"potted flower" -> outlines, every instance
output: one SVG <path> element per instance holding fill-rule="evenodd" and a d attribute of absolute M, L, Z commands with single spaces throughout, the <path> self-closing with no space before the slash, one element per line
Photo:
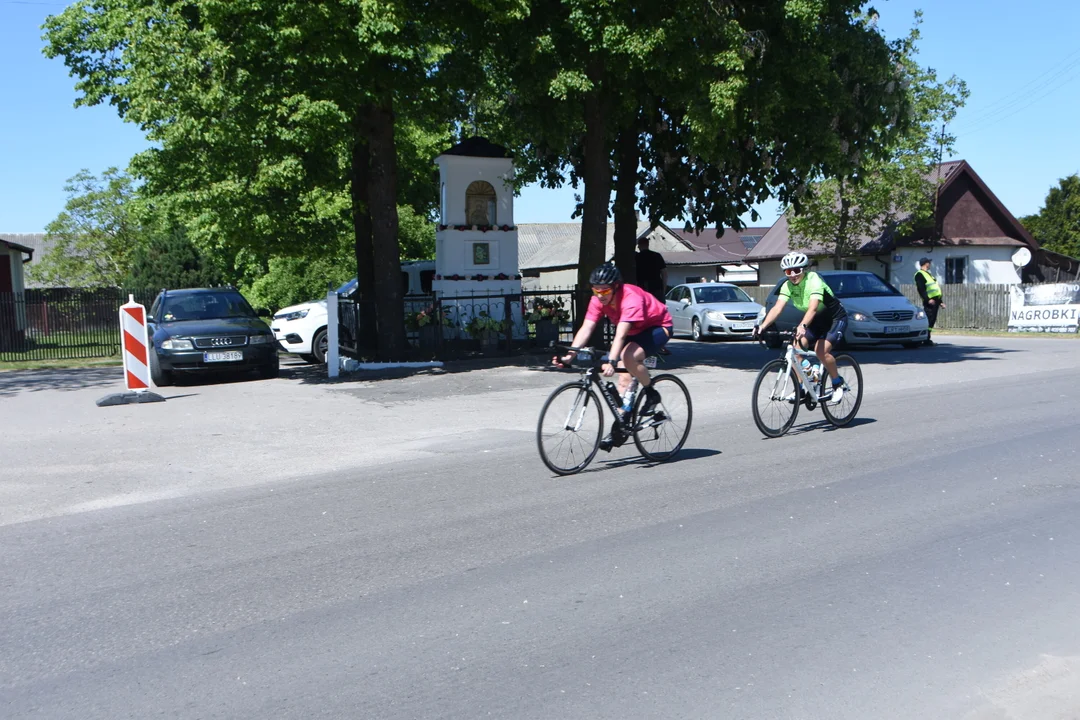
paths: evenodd
<path fill-rule="evenodd" d="M 536 341 L 542 347 L 558 341 L 559 332 L 561 327 L 570 320 L 570 314 L 565 308 L 564 300 L 560 298 L 549 299 L 542 297 L 536 297 L 526 319 L 535 326 Z"/>
<path fill-rule="evenodd" d="M 495 347 L 498 341 L 498 334 L 505 331 L 505 322 L 496 320 L 489 315 L 487 311 L 481 311 L 464 325 L 466 332 L 473 338 L 479 341 L 482 349 L 487 351 Z"/>
<path fill-rule="evenodd" d="M 421 347 L 434 347 L 441 327 L 451 327 L 450 307 L 437 307 L 433 305 L 418 311 L 406 313 L 405 319 L 406 329 L 419 332 L 420 342 Z"/>

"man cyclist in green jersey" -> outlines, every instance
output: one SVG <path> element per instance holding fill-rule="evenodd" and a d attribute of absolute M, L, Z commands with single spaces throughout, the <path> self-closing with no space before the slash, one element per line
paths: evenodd
<path fill-rule="evenodd" d="M 843 338 L 847 323 L 847 312 L 818 273 L 807 271 L 810 264 L 809 258 L 802 252 L 790 252 L 781 259 L 781 267 L 787 279 L 780 289 L 776 303 L 759 325 L 754 328 L 753 337 L 757 337 L 774 322 L 789 301 L 798 309 L 805 313 L 795 332 L 795 338 L 801 348 L 806 350 L 812 342 L 816 356 L 822 361 L 832 381 L 833 391 L 830 400 L 836 404 L 843 396 L 843 380 L 839 376 L 835 360 L 830 350 Z"/>

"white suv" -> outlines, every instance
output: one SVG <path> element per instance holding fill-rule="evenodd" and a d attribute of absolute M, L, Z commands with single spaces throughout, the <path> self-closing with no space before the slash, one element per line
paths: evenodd
<path fill-rule="evenodd" d="M 280 310 L 274 315 L 271 327 L 282 351 L 298 355 L 308 362 L 325 363 L 328 345 L 327 336 L 327 307 L 325 297 L 319 300 L 287 307 Z M 433 260 L 401 262 L 403 288 L 406 295 L 430 295 L 435 264 Z M 350 298 L 357 289 L 357 279 L 353 278 L 337 289 L 336 294 Z"/>
<path fill-rule="evenodd" d="M 275 313 L 271 326 L 280 347 L 283 351 L 298 355 L 308 362 L 325 363 L 328 345 L 327 336 L 327 303 L 325 297 L 319 300 L 295 305 L 284 308 Z M 348 296 L 355 291 L 358 281 L 354 278 L 337 289 L 337 294 Z"/>

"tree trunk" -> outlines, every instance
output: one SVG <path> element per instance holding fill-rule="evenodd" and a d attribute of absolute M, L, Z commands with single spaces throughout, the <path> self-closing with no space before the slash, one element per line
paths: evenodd
<path fill-rule="evenodd" d="M 606 236 L 607 218 L 610 201 L 612 173 L 607 138 L 606 109 L 602 100 L 603 67 L 599 60 L 590 62 L 589 75 L 595 88 L 584 97 L 585 134 L 584 139 L 584 165 L 582 176 L 585 185 L 583 202 L 581 235 L 579 248 L 577 317 L 583 319 L 590 296 L 589 289 L 589 277 L 593 269 L 606 260 Z"/>
<path fill-rule="evenodd" d="M 369 198 L 370 166 L 370 149 L 366 124 L 367 110 L 359 110 L 353 118 L 353 143 L 351 151 L 351 185 L 352 215 L 354 234 L 354 252 L 357 270 L 357 289 L 353 299 L 358 301 L 355 333 L 358 351 L 363 355 L 376 352 L 374 330 L 376 326 L 374 296 L 374 250 Z"/>
<path fill-rule="evenodd" d="M 398 360 L 406 357 L 407 343 L 404 322 L 404 292 L 402 287 L 398 238 L 397 193 L 397 171 L 392 100 L 387 95 L 379 105 L 370 107 L 368 117 L 370 160 L 369 204 L 372 227 L 373 247 L 374 295 L 377 318 L 378 357 L 382 360 Z"/>
<path fill-rule="evenodd" d="M 352 215 L 354 230 L 354 248 L 357 266 L 358 297 L 368 300 L 373 298 L 374 273 L 373 264 L 374 251 L 369 200 L 370 150 L 364 125 L 364 118 L 358 113 L 353 122 L 354 135 L 351 157 L 351 185 Z"/>
<path fill-rule="evenodd" d="M 840 208 L 838 220 L 837 235 L 833 255 L 834 270 L 840 270 L 842 266 L 841 260 L 846 247 L 849 243 L 847 236 L 850 207 L 851 207 L 850 199 L 847 195 L 843 177 L 838 184 L 839 190 Z"/>
<path fill-rule="evenodd" d="M 638 134 L 638 126 L 636 118 L 629 125 L 621 130 L 617 141 L 618 163 L 618 172 L 615 190 L 614 211 L 614 259 L 626 282 L 637 283 L 636 270 L 635 247 L 637 236 L 636 190 L 639 159 Z"/>

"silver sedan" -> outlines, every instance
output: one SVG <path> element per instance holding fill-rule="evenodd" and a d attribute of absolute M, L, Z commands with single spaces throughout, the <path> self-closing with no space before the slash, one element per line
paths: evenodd
<path fill-rule="evenodd" d="M 675 334 L 690 334 L 696 341 L 714 337 L 740 337 L 749 338 L 762 306 L 754 301 L 739 287 L 728 283 L 694 283 L 675 286 L 666 296 L 666 305 L 673 319 L 673 329 Z"/>

